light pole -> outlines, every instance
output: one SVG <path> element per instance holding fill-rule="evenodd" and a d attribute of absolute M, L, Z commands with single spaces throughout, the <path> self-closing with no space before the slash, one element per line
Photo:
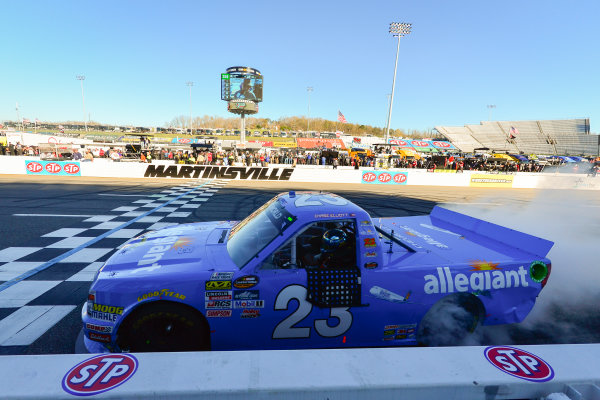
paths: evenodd
<path fill-rule="evenodd" d="M 495 109 L 496 107 L 496 105 L 487 105 L 488 111 L 488 121 L 491 121 L 492 109 Z"/>
<path fill-rule="evenodd" d="M 401 37 L 407 35 L 411 32 L 412 23 L 400 23 L 394 22 L 390 24 L 389 32 L 394 36 L 398 38 L 397 51 L 395 64 L 394 71 L 394 75 L 391 96 L 389 107 L 387 126 L 386 125 L 385 143 L 387 143 L 389 138 L 389 131 L 392 113 L 392 109 L 394 94 L 397 68 L 400 40 Z"/>
<path fill-rule="evenodd" d="M 190 135 L 191 135 L 193 131 L 192 122 L 192 87 L 194 83 L 191 81 L 187 81 L 186 84 L 189 88 L 189 98 L 190 118 L 189 123 Z"/>
<path fill-rule="evenodd" d="M 310 93 L 314 90 L 313 87 L 307 87 L 308 101 L 308 110 L 307 127 L 307 132 L 309 132 L 310 116 Z"/>
<path fill-rule="evenodd" d="M 77 74 L 76 79 L 80 81 L 81 85 L 82 96 L 83 110 L 83 118 L 86 132 L 88 131 L 86 118 L 85 117 L 86 112 L 85 111 L 85 101 L 83 85 L 83 81 L 85 80 L 85 76 L 83 75 L 78 75 Z"/>

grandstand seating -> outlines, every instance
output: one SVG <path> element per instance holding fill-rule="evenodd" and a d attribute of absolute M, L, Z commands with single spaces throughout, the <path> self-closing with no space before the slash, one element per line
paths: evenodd
<path fill-rule="evenodd" d="M 589 156 L 598 155 L 600 147 L 600 136 L 590 134 L 589 119 L 571 119 L 568 120 L 514 121 L 484 121 L 477 125 L 466 125 L 462 127 L 436 126 L 436 130 L 453 143 L 456 147 L 465 152 L 473 152 L 474 149 L 484 147 L 496 152 L 573 155 L 584 155 Z"/>

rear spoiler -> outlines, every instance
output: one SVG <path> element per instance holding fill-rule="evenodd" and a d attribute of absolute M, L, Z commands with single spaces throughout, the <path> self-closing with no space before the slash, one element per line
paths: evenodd
<path fill-rule="evenodd" d="M 479 238 L 486 239 L 506 245 L 537 256 L 542 258 L 545 257 L 554 244 L 553 242 L 479 219 L 472 217 L 437 206 L 432 211 L 430 215 L 431 220 L 434 225 L 447 229 L 453 232 L 461 234 L 470 240 L 475 241 Z"/>

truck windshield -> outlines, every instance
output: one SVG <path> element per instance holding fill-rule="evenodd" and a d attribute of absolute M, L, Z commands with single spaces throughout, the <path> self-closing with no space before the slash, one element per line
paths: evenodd
<path fill-rule="evenodd" d="M 236 266 L 240 269 L 286 229 L 296 220 L 296 217 L 289 213 L 277 199 L 276 197 L 258 209 L 238 224 L 232 229 L 227 242 L 227 249 L 229 254 Z"/>

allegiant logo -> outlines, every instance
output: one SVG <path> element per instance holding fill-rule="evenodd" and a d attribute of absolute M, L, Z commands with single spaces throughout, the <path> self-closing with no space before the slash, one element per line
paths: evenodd
<path fill-rule="evenodd" d="M 515 287 L 526 287 L 529 285 L 526 278 L 527 272 L 521 265 L 517 270 L 501 270 L 499 267 L 492 270 L 480 270 L 480 272 L 473 272 L 469 274 L 458 273 L 453 275 L 449 267 L 437 267 L 437 276 L 433 274 L 425 275 L 425 279 L 424 290 L 426 294 L 448 293 L 459 292 L 481 291 L 493 289 L 499 289 Z"/>

